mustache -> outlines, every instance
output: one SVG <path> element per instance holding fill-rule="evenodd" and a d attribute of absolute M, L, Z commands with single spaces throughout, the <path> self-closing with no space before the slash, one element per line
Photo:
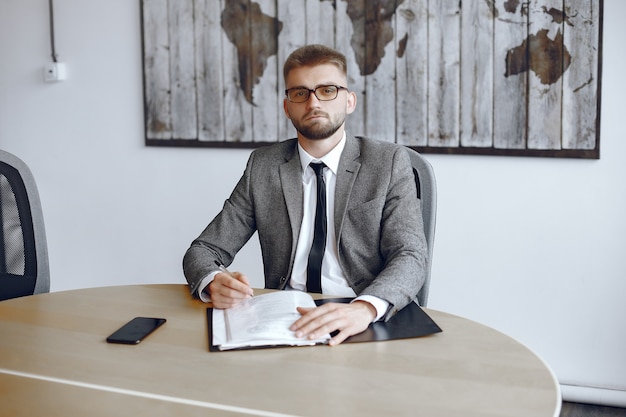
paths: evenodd
<path fill-rule="evenodd" d="M 318 110 L 314 110 L 304 115 L 304 118 L 315 117 L 320 116 L 328 118 L 329 117 L 328 113 Z"/>

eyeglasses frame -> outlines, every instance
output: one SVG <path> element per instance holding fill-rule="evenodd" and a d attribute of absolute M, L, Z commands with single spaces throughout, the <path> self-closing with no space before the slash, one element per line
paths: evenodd
<path fill-rule="evenodd" d="M 285 95 L 288 101 L 294 103 L 302 103 L 307 102 L 310 98 L 311 92 L 315 96 L 317 100 L 322 101 L 331 101 L 335 100 L 338 96 L 340 91 L 344 90 L 348 91 L 348 88 L 343 86 L 330 84 L 328 85 L 320 85 L 312 89 L 300 86 L 301 87 L 293 87 L 285 90 Z M 324 88 L 327 87 L 334 87 L 337 89 L 337 93 L 335 97 L 331 99 L 321 99 L 316 95 L 316 90 L 320 88 Z M 292 90 L 297 90 L 295 89 L 308 90 L 308 94 L 306 98 L 302 101 L 292 101 L 289 97 L 289 91 Z"/>

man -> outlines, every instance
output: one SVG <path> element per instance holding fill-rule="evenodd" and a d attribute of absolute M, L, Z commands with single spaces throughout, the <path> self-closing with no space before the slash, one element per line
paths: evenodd
<path fill-rule="evenodd" d="M 298 337 L 314 338 L 336 331 L 329 344 L 337 345 L 350 336 L 364 331 L 372 321 L 388 319 L 414 299 L 423 284 L 427 249 L 424 237 L 420 205 L 408 154 L 402 147 L 394 144 L 349 136 L 345 131 L 345 118 L 356 109 L 356 94 L 347 89 L 346 57 L 334 50 L 320 45 L 309 45 L 295 50 L 285 62 L 283 72 L 286 90 L 283 110 L 296 129 L 298 138 L 257 149 L 251 154 L 244 173 L 222 210 L 188 249 L 183 260 L 183 268 L 192 293 L 220 308 L 233 307 L 253 294 L 246 276 L 239 272 L 228 273 L 217 265 L 229 265 L 236 254 L 257 230 L 263 257 L 266 288 L 316 291 L 331 295 L 356 297 L 351 304 L 329 303 L 314 309 L 297 308 L 301 316 L 291 327 Z"/>

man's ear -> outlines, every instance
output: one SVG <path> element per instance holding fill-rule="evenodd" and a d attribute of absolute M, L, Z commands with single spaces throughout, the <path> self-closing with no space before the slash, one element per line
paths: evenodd
<path fill-rule="evenodd" d="M 289 112 L 288 107 L 287 99 L 284 99 L 283 103 L 283 107 L 284 111 L 285 114 L 288 119 L 291 119 Z"/>
<path fill-rule="evenodd" d="M 346 112 L 347 114 L 351 114 L 355 110 L 357 103 L 357 98 L 356 94 L 352 91 L 348 91 L 346 106 Z"/>

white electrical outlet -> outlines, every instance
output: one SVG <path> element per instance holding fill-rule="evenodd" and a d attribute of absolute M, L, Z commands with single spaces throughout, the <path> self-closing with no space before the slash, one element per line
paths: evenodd
<path fill-rule="evenodd" d="M 50 63 L 45 65 L 43 69 L 43 76 L 45 82 L 57 82 L 66 80 L 67 75 L 65 63 L 61 63 L 55 62 L 57 63 Z"/>

